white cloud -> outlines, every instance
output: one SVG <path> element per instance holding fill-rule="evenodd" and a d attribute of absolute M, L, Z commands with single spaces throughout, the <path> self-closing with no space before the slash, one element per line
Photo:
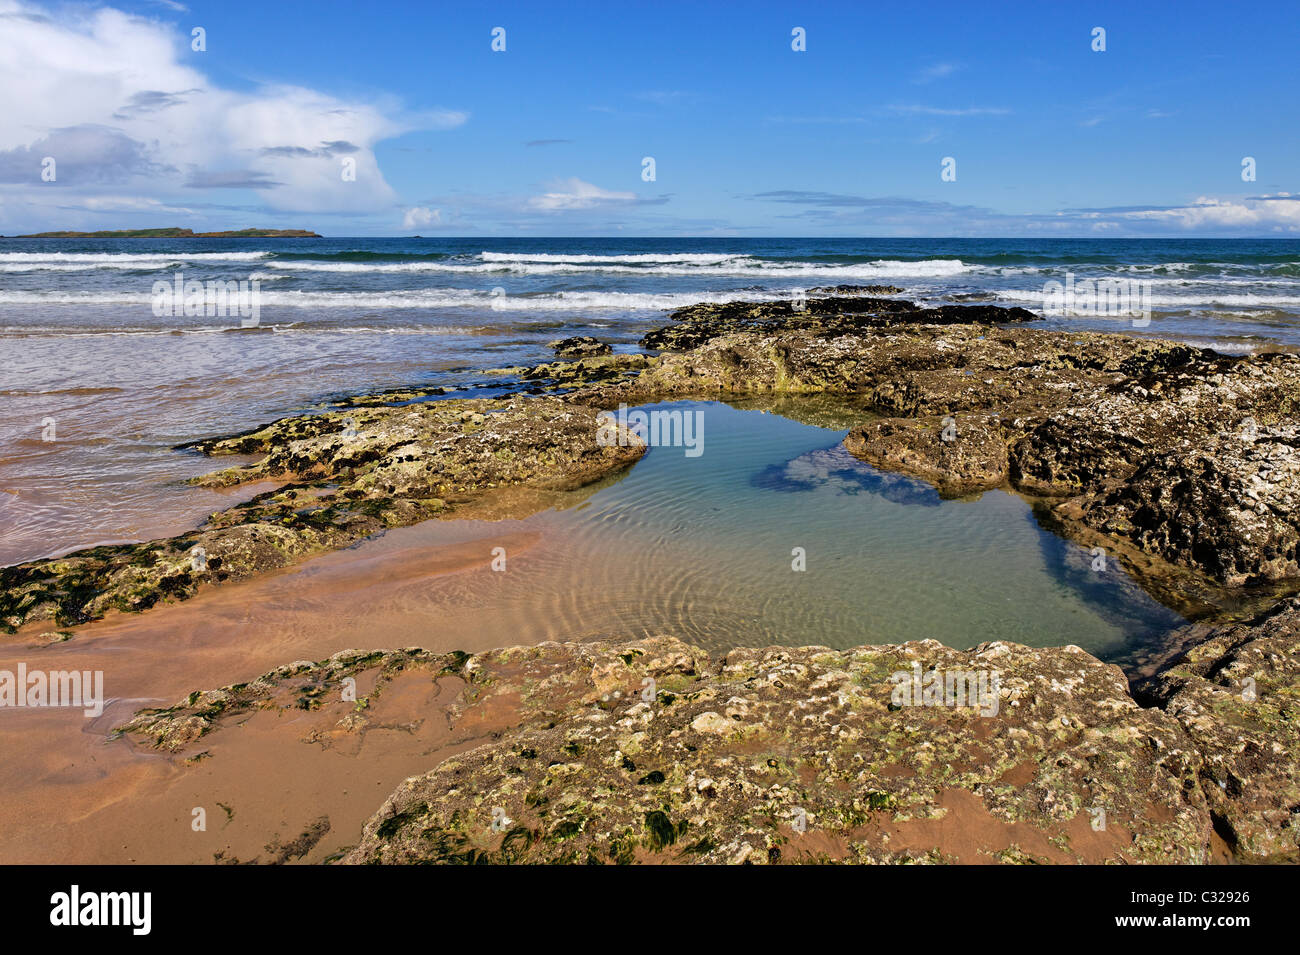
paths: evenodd
<path fill-rule="evenodd" d="M 690 93 L 678 90 L 653 90 L 634 94 L 634 98 L 662 106 L 667 106 L 690 97 Z"/>
<path fill-rule="evenodd" d="M 995 107 L 943 108 L 915 104 L 889 105 L 890 110 L 894 112 L 911 115 L 919 115 L 953 117 L 985 115 L 1006 115 L 1010 113 L 1010 109 Z"/>
<path fill-rule="evenodd" d="M 1118 215 L 1123 219 L 1162 222 L 1188 230 L 1251 230 L 1270 229 L 1278 231 L 1300 231 L 1300 198 L 1286 193 L 1234 200 L 1200 197 L 1188 206 L 1160 209 L 1133 210 Z"/>
<path fill-rule="evenodd" d="M 441 130 L 455 128 L 467 122 L 469 118 L 469 112 L 442 109 L 412 114 L 411 121 L 416 128 L 432 130 Z"/>
<path fill-rule="evenodd" d="M 441 224 L 441 215 L 440 210 L 423 207 L 413 207 L 406 210 L 403 219 L 402 228 L 408 231 L 412 229 Z"/>
<path fill-rule="evenodd" d="M 553 191 L 531 198 L 528 203 L 530 209 L 549 212 L 588 209 L 603 205 L 625 203 L 635 203 L 638 199 L 637 193 L 622 191 L 609 191 L 575 177 L 563 180 L 559 180 L 550 184 Z"/>
<path fill-rule="evenodd" d="M 71 193 L 107 182 L 176 202 L 196 201 L 198 190 L 256 189 L 260 206 L 279 211 L 370 212 L 391 207 L 396 197 L 379 168 L 372 148 L 380 141 L 413 129 L 448 129 L 465 123 L 468 114 L 451 109 L 405 114 L 397 100 L 351 101 L 298 85 L 268 85 L 246 92 L 220 88 L 204 74 L 209 53 L 191 51 L 187 29 L 107 8 L 60 7 L 56 12 L 13 0 L 0 0 L 0 95 L 6 119 L 0 126 L 0 176 L 11 196 L 29 208 L 68 207 Z M 57 189 L 40 181 L 40 159 L 52 154 L 59 163 Z M 350 166 L 356 177 L 342 175 Z"/>
<path fill-rule="evenodd" d="M 923 69 L 916 75 L 914 82 L 924 83 L 946 78 L 961 69 L 958 63 L 947 62 L 939 62 Z"/>
<path fill-rule="evenodd" d="M 153 198 L 134 196 L 87 196 L 77 201 L 80 206 L 91 211 L 102 212 L 128 211 L 133 212 L 158 212 L 172 214 L 194 215 L 194 210 L 187 208 L 170 206 Z"/>

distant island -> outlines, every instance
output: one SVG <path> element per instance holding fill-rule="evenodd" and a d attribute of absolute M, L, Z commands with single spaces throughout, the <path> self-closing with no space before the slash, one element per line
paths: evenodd
<path fill-rule="evenodd" d="M 246 229 L 234 231 L 196 232 L 186 228 L 158 228 L 148 229 L 83 232 L 73 231 L 57 231 L 15 236 L 18 238 L 239 238 L 272 237 L 321 238 L 320 234 L 308 230 Z"/>

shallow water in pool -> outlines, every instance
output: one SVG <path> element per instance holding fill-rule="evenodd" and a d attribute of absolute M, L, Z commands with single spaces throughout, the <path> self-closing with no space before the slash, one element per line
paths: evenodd
<path fill-rule="evenodd" d="M 680 447 L 652 447 L 635 467 L 570 507 L 544 512 L 522 521 L 465 524 L 464 534 L 505 533 L 540 529 L 542 542 L 515 560 L 505 553 L 505 572 L 469 574 L 445 581 L 428 594 L 444 614 L 477 613 L 480 621 L 503 611 L 536 640 L 617 634 L 668 633 L 713 650 L 738 645 L 819 644 L 839 647 L 930 638 L 961 649 L 995 639 L 1037 646 L 1075 644 L 1106 660 L 1158 641 L 1184 620 L 1146 595 L 1111 557 L 1102 571 L 1091 553 L 1039 527 L 1026 500 L 998 490 L 972 499 L 942 500 L 930 485 L 869 467 L 839 446 L 845 433 L 807 425 L 770 413 L 714 403 L 679 403 L 646 407 L 695 415 L 702 439 L 697 457 Z"/>

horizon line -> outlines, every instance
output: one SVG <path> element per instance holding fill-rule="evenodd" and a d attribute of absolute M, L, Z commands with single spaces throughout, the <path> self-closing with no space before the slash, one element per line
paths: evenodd
<path fill-rule="evenodd" d="M 320 239 L 413 239 L 443 241 L 458 240 L 593 240 L 764 240 L 908 241 L 1087 241 L 1110 242 L 1159 241 L 1300 241 L 1300 232 L 1290 235 L 1153 235 L 1131 236 L 1057 235 L 1014 236 L 1000 235 L 935 236 L 845 235 L 640 235 L 614 234 L 560 235 L 487 235 L 479 234 L 434 236 L 415 234 L 318 234 L 314 237 L 298 236 L 238 236 L 216 237 L 192 236 L 49 236 L 39 237 L 40 241 L 75 241 L 80 239 L 143 241 L 177 238 L 212 239 L 277 239 L 289 241 Z M 39 238 L 34 235 L 0 235 L 0 239 L 24 239 Z M 119 230 L 66 230 L 56 231 L 115 231 Z"/>

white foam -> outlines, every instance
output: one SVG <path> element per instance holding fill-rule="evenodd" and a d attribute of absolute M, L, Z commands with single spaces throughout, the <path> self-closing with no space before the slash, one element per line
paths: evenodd
<path fill-rule="evenodd" d="M 560 311 L 578 309 L 642 310 L 665 310 L 703 302 L 722 302 L 789 298 L 791 293 L 740 291 L 710 294 L 691 292 L 673 293 L 565 292 L 523 296 L 494 296 L 486 290 L 442 289 L 418 289 L 383 292 L 318 292 L 293 290 L 259 291 L 259 307 L 348 308 L 477 308 L 503 311 Z M 137 291 L 85 292 L 0 291 L 0 305 L 118 305 L 152 307 L 150 290 Z"/>
<path fill-rule="evenodd" d="M 852 279 L 878 280 L 891 278 L 940 277 L 961 274 L 972 269 L 959 260 L 929 260 L 910 262 L 885 260 L 855 265 L 838 265 L 803 262 L 777 263 L 736 256 L 721 264 L 708 263 L 684 264 L 655 260 L 636 265 L 630 263 L 610 264 L 616 257 L 606 257 L 597 262 L 577 261 L 599 257 L 573 257 L 570 261 L 556 255 L 554 261 L 538 262 L 497 258 L 482 263 L 420 262 L 390 263 L 326 262 L 282 259 L 266 263 L 268 268 L 297 272 L 318 272 L 355 274 L 380 273 L 514 274 L 533 275 L 588 273 L 635 275 L 808 279 L 818 282 Z"/>
<path fill-rule="evenodd" d="M 0 272 L 9 273 L 52 272 L 80 272 L 102 270 L 131 270 L 135 271 L 182 268 L 184 261 L 173 257 L 169 259 L 139 260 L 128 262 L 92 262 L 69 264 L 44 261 L 23 263 L 0 262 Z"/>
<path fill-rule="evenodd" d="M 86 337 L 165 337 L 174 335 L 197 336 L 220 334 L 233 331 L 258 333 L 269 331 L 278 334 L 349 335 L 434 336 L 476 335 L 500 331 L 492 326 L 333 326 L 295 322 L 287 324 L 263 324 L 251 328 L 240 325 L 216 325 L 159 328 L 124 326 L 85 328 L 10 326 L 0 327 L 0 333 L 21 337 L 81 338 Z"/>
<path fill-rule="evenodd" d="M 1140 296 L 1140 304 L 1187 309 L 1218 305 L 1267 307 L 1280 306 L 1300 306 L 1300 296 L 1288 295 L 1263 295 L 1208 292 L 1183 296 L 1154 294 Z M 1041 290 L 1008 290 L 996 291 L 998 299 L 1013 301 L 1042 302 L 1048 294 Z M 1053 298 L 1059 298 L 1060 292 L 1052 293 Z M 1079 295 L 1076 282 L 1076 296 Z M 1139 300 L 1135 293 L 1134 300 Z"/>
<path fill-rule="evenodd" d="M 564 263 L 587 264 L 614 263 L 685 263 L 712 264 L 752 258 L 744 254 L 722 253 L 718 254 L 700 253 L 657 253 L 600 255 L 596 254 L 531 253 L 497 253 L 484 251 L 479 254 L 483 262 L 522 263 Z"/>
<path fill-rule="evenodd" d="M 735 301 L 762 301 L 789 298 L 795 289 L 742 290 L 708 293 L 689 291 L 669 293 L 635 293 L 611 291 L 571 291 L 540 294 L 494 296 L 486 289 L 433 288 L 384 291 L 341 292 L 337 291 L 261 290 L 259 297 L 261 307 L 373 308 L 427 308 L 496 307 L 503 311 L 558 311 L 576 309 L 647 310 L 673 309 L 699 303 L 721 303 Z M 96 292 L 42 291 L 0 291 L 0 305 L 147 305 L 153 303 L 150 288 Z M 1147 305 L 1176 308 L 1197 308 L 1219 305 L 1266 308 L 1300 306 L 1300 295 L 1207 294 L 1186 296 L 1152 295 L 1141 300 Z M 1045 294 L 1042 290 L 996 290 L 996 299 L 1034 303 L 1043 301 Z"/>
<path fill-rule="evenodd" d="M 250 261 L 262 259 L 274 254 L 268 251 L 252 252 L 200 253 L 152 253 L 146 254 L 35 252 L 0 252 L 0 262 L 98 263 L 105 263 L 197 261 Z"/>
<path fill-rule="evenodd" d="M 1200 347 L 1206 347 L 1222 354 L 1230 354 L 1243 355 L 1255 352 L 1259 346 L 1254 344 L 1239 342 L 1233 342 L 1213 341 L 1208 343 L 1189 340 L 1189 344 L 1194 344 Z"/>

